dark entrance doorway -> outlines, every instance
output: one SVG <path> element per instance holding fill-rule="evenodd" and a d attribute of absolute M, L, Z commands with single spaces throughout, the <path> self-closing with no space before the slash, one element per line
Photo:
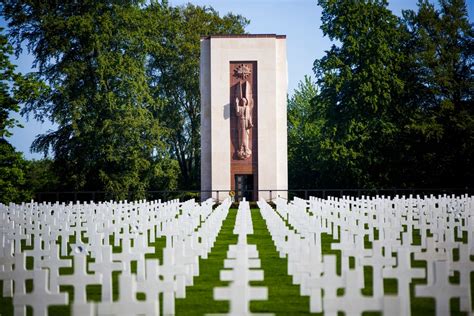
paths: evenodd
<path fill-rule="evenodd" d="M 235 177 L 235 199 L 236 201 L 240 201 L 245 197 L 246 201 L 250 201 L 254 200 L 253 196 L 254 194 L 253 189 L 254 191 L 254 179 L 253 175 L 249 174 L 241 175 L 243 174 L 236 174 Z"/>

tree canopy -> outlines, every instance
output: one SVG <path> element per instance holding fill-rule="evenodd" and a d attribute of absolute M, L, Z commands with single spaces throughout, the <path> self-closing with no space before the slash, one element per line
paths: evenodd
<path fill-rule="evenodd" d="M 152 92 L 155 97 L 165 100 L 166 104 L 158 112 L 163 124 L 169 132 L 166 142 L 169 154 L 179 163 L 181 173 L 180 186 L 187 189 L 199 189 L 200 185 L 200 92 L 199 87 L 200 37 L 216 34 L 242 34 L 249 21 L 240 15 L 228 14 L 222 17 L 211 7 L 202 7 L 189 4 L 183 7 L 173 7 L 158 5 L 153 5 L 148 8 L 149 20 L 154 21 L 153 29 L 155 30 L 152 40 L 156 44 L 150 52 L 149 77 Z"/>
<path fill-rule="evenodd" d="M 104 190 L 109 198 L 142 198 L 146 190 L 198 189 L 200 181 L 200 113 L 199 62 L 201 37 L 213 34 L 243 34 L 249 21 L 242 16 L 231 13 L 221 16 L 212 7 L 189 5 L 174 7 L 163 1 L 115 0 L 60 1 L 3 0 L 0 5 L 0 11 L 9 26 L 0 36 L 0 188 L 4 202 L 26 200 L 36 191 L 61 190 Z M 288 100 L 289 188 L 315 188 L 464 187 L 473 185 L 474 123 L 473 91 L 474 27 L 469 21 L 465 0 L 439 0 L 438 6 L 427 0 L 418 0 L 418 10 L 405 10 L 400 18 L 390 11 L 386 0 L 318 0 L 322 13 L 322 32 L 334 42 L 324 56 L 313 63 L 314 79 L 306 76 Z M 21 109 L 21 114 L 43 121 L 49 120 L 57 124 L 57 129 L 38 136 L 32 145 L 34 151 L 49 154 L 51 159 L 27 162 L 7 141 L 16 122 L 10 114 Z M 12 53 L 20 54 L 25 48 L 34 58 L 34 71 L 26 75 L 17 74 L 10 60 Z"/>
<path fill-rule="evenodd" d="M 59 190 L 103 190 L 116 198 L 142 197 L 146 189 L 175 189 L 179 183 L 194 188 L 199 181 L 199 47 L 200 35 L 216 33 L 242 33 L 247 22 L 243 17 L 229 14 L 221 18 L 212 8 L 192 6 L 170 7 L 166 1 L 146 3 L 142 1 L 39 1 L 14 1 L 2 2 L 2 14 L 8 20 L 9 34 L 18 54 L 25 43 L 29 53 L 34 54 L 37 71 L 29 76 L 36 78 L 36 85 L 21 89 L 19 96 L 24 105 L 23 112 L 41 120 L 50 120 L 58 125 L 58 129 L 38 136 L 31 147 L 36 152 L 52 153 L 54 169 L 60 180 Z"/>
<path fill-rule="evenodd" d="M 307 145 L 291 144 L 304 154 L 292 155 L 294 149 L 290 149 L 290 165 L 305 165 L 308 157 L 315 161 L 304 179 L 311 177 L 313 181 L 308 183 L 295 179 L 289 187 L 387 188 L 392 187 L 456 187 L 473 186 L 473 172 L 472 155 L 474 147 L 473 136 L 474 109 L 473 104 L 473 69 L 474 53 L 473 26 L 469 23 L 465 2 L 461 0 L 441 0 L 438 7 L 426 0 L 418 1 L 418 11 L 405 11 L 400 19 L 389 10 L 387 0 L 364 1 L 320 0 L 319 4 L 323 10 L 321 27 L 325 35 L 336 42 L 322 58 L 315 61 L 314 68 L 318 92 L 311 100 L 311 115 L 304 115 L 304 124 L 308 130 L 313 130 L 312 135 L 305 138 Z M 289 136 L 297 132 L 300 125 L 291 122 L 295 99 L 290 99 L 290 112 Z M 298 108 L 306 110 L 308 100 L 298 101 Z M 303 93 L 306 87 L 300 86 L 295 95 Z"/>
<path fill-rule="evenodd" d="M 19 126 L 18 121 L 11 116 L 11 114 L 19 111 L 19 105 L 14 95 L 14 91 L 22 81 L 21 75 L 15 72 L 15 66 L 11 63 L 10 58 L 13 52 L 13 49 L 4 33 L 4 29 L 0 28 L 0 203 L 15 202 L 19 202 L 29 197 L 27 190 L 25 190 L 25 162 L 21 153 L 15 151 L 14 147 L 9 143 L 7 138 L 12 135 L 11 130 L 13 128 Z"/>

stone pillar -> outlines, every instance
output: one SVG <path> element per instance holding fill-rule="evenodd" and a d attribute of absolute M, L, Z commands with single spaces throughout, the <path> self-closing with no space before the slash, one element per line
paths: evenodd
<path fill-rule="evenodd" d="M 201 99 L 201 199 L 212 197 L 221 201 L 229 196 L 229 191 L 236 190 L 236 176 L 243 176 L 250 181 L 254 191 L 248 196 L 254 199 L 262 198 L 268 200 L 281 196 L 286 199 L 287 193 L 279 190 L 287 190 L 287 75 L 286 36 L 271 34 L 269 35 L 237 35 L 205 37 L 201 39 L 200 81 Z"/>

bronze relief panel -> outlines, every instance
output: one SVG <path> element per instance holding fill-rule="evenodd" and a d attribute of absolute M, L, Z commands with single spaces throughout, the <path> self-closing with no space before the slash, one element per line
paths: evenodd
<path fill-rule="evenodd" d="M 254 61 L 238 61 L 234 62 L 230 62 L 230 115 L 231 159 L 231 180 L 236 174 L 253 175 L 254 188 L 257 188 L 257 165 L 258 159 L 257 125 L 258 119 L 257 70 L 257 63 Z M 236 189 L 232 179 L 232 190 Z"/>

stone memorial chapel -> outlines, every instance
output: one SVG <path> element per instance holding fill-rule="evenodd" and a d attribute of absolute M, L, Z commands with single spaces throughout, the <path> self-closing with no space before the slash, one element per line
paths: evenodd
<path fill-rule="evenodd" d="M 273 199 L 278 196 L 286 198 L 288 185 L 287 154 L 287 90 L 288 78 L 286 48 L 286 36 L 271 34 L 248 34 L 244 35 L 218 35 L 201 38 L 200 80 L 201 108 L 201 199 L 212 197 L 221 201 L 229 196 L 230 190 L 235 193 L 237 201 L 244 197 L 248 200 Z"/>

